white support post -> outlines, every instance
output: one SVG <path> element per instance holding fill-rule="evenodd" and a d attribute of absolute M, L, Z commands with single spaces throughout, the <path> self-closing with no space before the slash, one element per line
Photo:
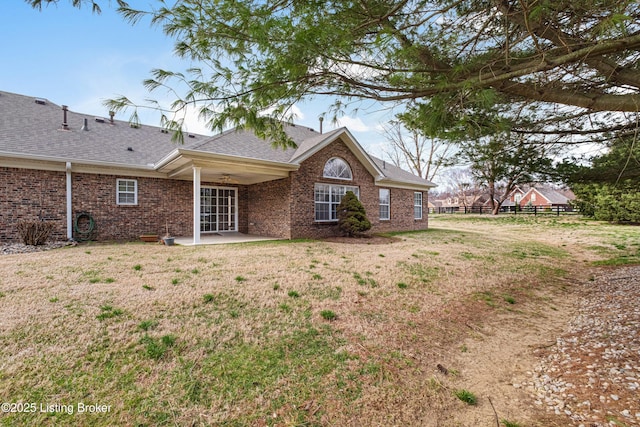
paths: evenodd
<path fill-rule="evenodd" d="M 66 162 L 66 202 L 67 236 L 67 240 L 72 240 L 73 236 L 73 224 L 72 201 L 72 175 L 71 170 L 72 166 L 71 162 Z"/>
<path fill-rule="evenodd" d="M 201 168 L 193 166 L 193 241 L 194 245 L 200 243 L 200 233 L 201 189 Z"/>

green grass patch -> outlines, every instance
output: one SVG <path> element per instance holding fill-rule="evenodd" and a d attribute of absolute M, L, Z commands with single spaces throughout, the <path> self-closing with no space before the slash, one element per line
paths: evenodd
<path fill-rule="evenodd" d="M 155 328 L 158 324 L 158 321 L 154 320 L 146 320 L 141 322 L 138 326 L 139 329 L 144 331 L 148 331 Z"/>
<path fill-rule="evenodd" d="M 96 316 L 97 319 L 101 321 L 117 317 L 123 314 L 124 313 L 122 309 L 113 308 L 111 305 L 105 305 L 101 307 L 101 313 Z"/>
<path fill-rule="evenodd" d="M 300 295 L 297 291 L 293 290 L 288 292 L 288 296 L 292 298 L 299 298 L 300 296 Z"/>
<path fill-rule="evenodd" d="M 465 389 L 454 390 L 454 395 L 460 400 L 465 403 L 469 405 L 476 405 L 477 403 L 477 398 L 475 394 Z"/>
<path fill-rule="evenodd" d="M 595 261 L 592 264 L 596 266 L 616 266 L 633 265 L 640 264 L 640 254 L 638 255 L 620 255 L 610 259 Z"/>
<path fill-rule="evenodd" d="M 322 310 L 320 314 L 323 319 L 331 321 L 335 320 L 337 317 L 337 315 L 331 310 Z"/>
<path fill-rule="evenodd" d="M 556 247 L 537 242 L 530 241 L 521 243 L 513 244 L 511 251 L 508 255 L 513 258 L 520 259 L 526 259 L 546 257 L 554 259 L 564 259 L 569 255 L 567 251 Z"/>
<path fill-rule="evenodd" d="M 159 338 L 154 338 L 146 334 L 141 338 L 140 342 L 144 347 L 144 352 L 146 356 L 152 359 L 157 360 L 164 358 L 167 354 L 170 348 L 174 346 L 177 339 L 174 335 L 165 335 Z"/>
<path fill-rule="evenodd" d="M 358 273 L 353 273 L 353 278 L 356 279 L 357 283 L 362 286 L 368 286 L 373 287 L 371 288 L 377 287 L 377 283 L 375 279 L 371 277 L 363 277 Z M 366 272 L 365 275 L 368 276 L 372 276 L 372 272 Z"/>
<path fill-rule="evenodd" d="M 440 274 L 441 268 L 437 266 L 431 266 L 423 264 L 419 262 L 410 263 L 402 261 L 397 264 L 400 268 L 410 275 L 414 282 L 425 284 L 429 284 L 436 280 Z"/>

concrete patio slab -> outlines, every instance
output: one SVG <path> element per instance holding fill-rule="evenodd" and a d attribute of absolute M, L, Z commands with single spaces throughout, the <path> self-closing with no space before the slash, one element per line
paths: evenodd
<path fill-rule="evenodd" d="M 229 244 L 232 243 L 241 243 L 258 241 L 279 240 L 281 239 L 270 237 L 258 236 L 240 233 L 238 232 L 220 232 L 222 233 L 201 234 L 199 245 Z M 175 244 L 187 246 L 194 246 L 193 237 L 175 237 Z"/>

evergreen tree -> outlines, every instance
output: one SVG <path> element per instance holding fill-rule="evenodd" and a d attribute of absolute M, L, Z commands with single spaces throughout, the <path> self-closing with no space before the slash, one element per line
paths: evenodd
<path fill-rule="evenodd" d="M 619 223 L 640 223 L 640 157 L 640 147 L 635 138 L 618 140 L 609 146 L 607 153 L 592 158 L 589 166 L 580 166 L 578 159 L 568 159 L 562 164 L 558 166 L 558 171 L 576 195 L 575 204 L 583 215 L 592 217 L 596 219 Z"/>
<path fill-rule="evenodd" d="M 366 215 L 365 209 L 354 193 L 351 191 L 347 191 L 337 208 L 338 220 L 339 228 L 350 237 L 357 235 L 369 230 L 371 228 L 371 224 Z"/>

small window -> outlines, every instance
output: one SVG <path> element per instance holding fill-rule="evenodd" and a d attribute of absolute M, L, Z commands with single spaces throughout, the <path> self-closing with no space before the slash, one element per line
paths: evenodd
<path fill-rule="evenodd" d="M 420 192 L 415 192 L 414 195 L 414 219 L 422 219 L 422 193 Z"/>
<path fill-rule="evenodd" d="M 379 208 L 380 220 L 390 220 L 390 189 L 379 189 Z"/>
<path fill-rule="evenodd" d="M 352 180 L 353 178 L 351 170 L 348 164 L 342 158 L 335 157 L 328 160 L 325 164 L 323 172 L 323 177 L 328 178 L 340 179 L 347 180 Z"/>
<path fill-rule="evenodd" d="M 117 205 L 137 205 L 137 180 L 125 179 L 117 179 Z"/>
<path fill-rule="evenodd" d="M 533 191 L 530 198 L 532 202 L 536 202 L 536 193 L 533 193 Z"/>

